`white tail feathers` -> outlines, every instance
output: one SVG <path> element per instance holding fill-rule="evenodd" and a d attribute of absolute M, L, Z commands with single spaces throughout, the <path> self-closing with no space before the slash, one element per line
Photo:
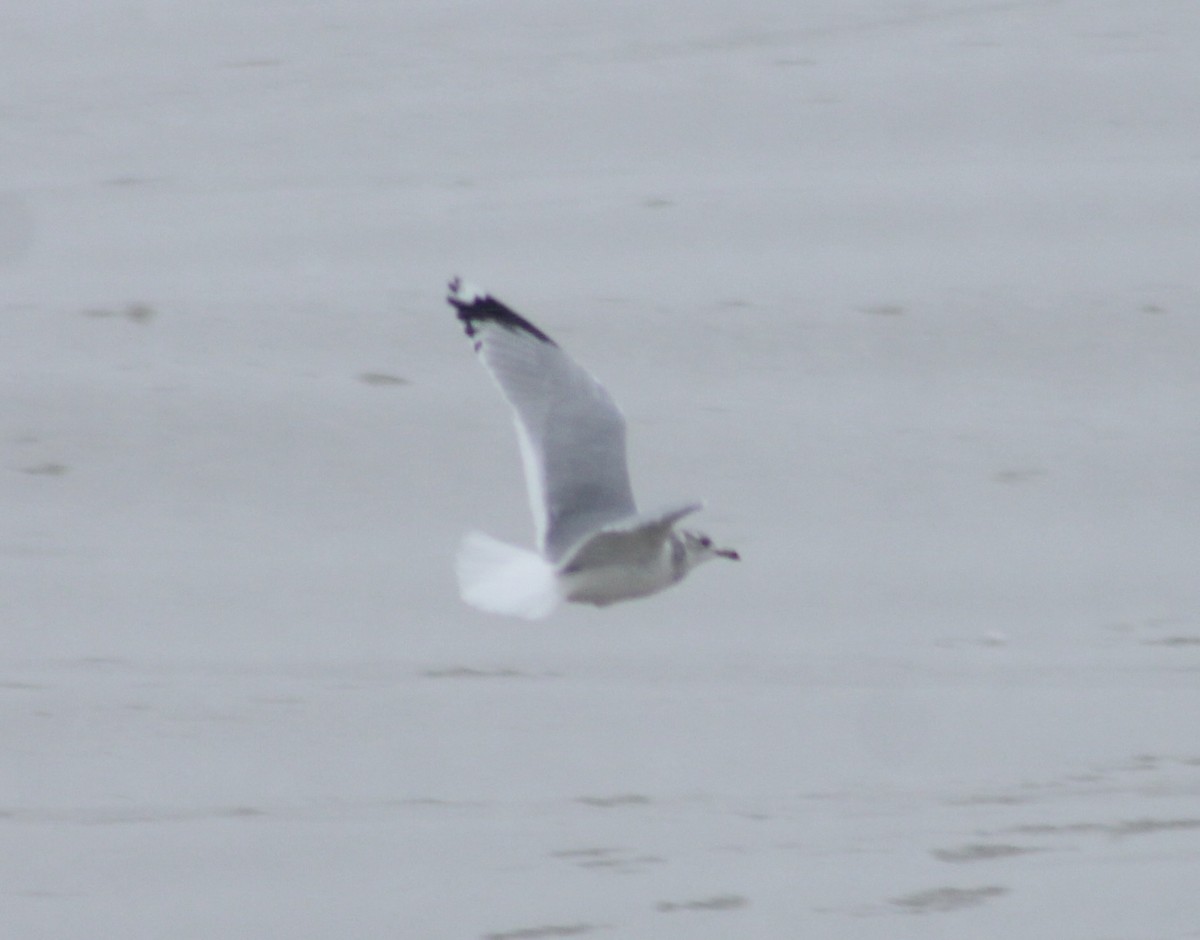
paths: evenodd
<path fill-rule="evenodd" d="M 548 615 L 561 600 L 554 567 L 537 553 L 507 544 L 479 532 L 471 532 L 463 539 L 456 560 L 456 570 L 461 596 L 465 602 L 483 611 L 538 620 Z"/>

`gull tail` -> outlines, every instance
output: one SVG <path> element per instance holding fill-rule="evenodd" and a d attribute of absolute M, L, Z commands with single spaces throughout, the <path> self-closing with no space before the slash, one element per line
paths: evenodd
<path fill-rule="evenodd" d="M 472 531 L 463 539 L 456 560 L 456 570 L 461 597 L 466 603 L 483 611 L 538 620 L 548 615 L 562 599 L 558 587 L 555 568 L 537 553 L 501 542 L 482 533 Z"/>

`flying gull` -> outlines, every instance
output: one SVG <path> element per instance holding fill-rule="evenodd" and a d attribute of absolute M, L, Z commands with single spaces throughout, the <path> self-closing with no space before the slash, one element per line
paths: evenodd
<path fill-rule="evenodd" d="M 483 611 L 535 619 L 547 616 L 562 600 L 602 606 L 659 592 L 683 579 L 692 568 L 710 558 L 740 559 L 736 551 L 716 547 L 705 534 L 674 527 L 679 520 L 703 507 L 695 501 L 650 514 L 637 513 L 626 464 L 624 418 L 606 390 L 541 330 L 493 297 L 455 278 L 449 283 L 449 299 L 483 363 L 512 407 L 536 531 L 537 552 L 513 546 L 476 531 L 465 536 L 455 564 L 461 595 L 467 603 Z"/>

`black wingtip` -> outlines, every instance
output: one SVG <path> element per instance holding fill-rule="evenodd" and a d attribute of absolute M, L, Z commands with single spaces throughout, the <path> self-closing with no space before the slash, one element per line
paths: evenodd
<path fill-rule="evenodd" d="M 474 337 L 477 331 L 476 323 L 493 322 L 510 330 L 528 333 L 537 339 L 550 345 L 556 345 L 551 338 L 527 320 L 491 296 L 465 283 L 456 276 L 449 281 L 447 302 L 455 308 L 468 336 Z"/>

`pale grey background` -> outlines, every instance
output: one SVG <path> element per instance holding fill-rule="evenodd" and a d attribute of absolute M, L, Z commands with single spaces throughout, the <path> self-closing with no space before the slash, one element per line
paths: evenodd
<path fill-rule="evenodd" d="M 1200 593 L 1196 573 L 1200 524 L 1200 15 L 1193 0 L 989 3 L 974 0 L 564 4 L 543 2 L 122 3 L 5 4 L 0 16 L 0 507 L 0 933 L 13 938 L 903 937 L 1176 938 L 1200 936 Z M 607 384 L 628 413 L 634 481 L 643 504 L 693 495 L 709 502 L 701 524 L 746 560 L 703 569 L 678 590 L 603 612 L 573 608 L 538 626 L 482 616 L 457 601 L 450 559 L 468 527 L 527 542 L 531 528 L 508 414 L 441 299 L 454 272 L 485 285 L 543 327 Z"/>

